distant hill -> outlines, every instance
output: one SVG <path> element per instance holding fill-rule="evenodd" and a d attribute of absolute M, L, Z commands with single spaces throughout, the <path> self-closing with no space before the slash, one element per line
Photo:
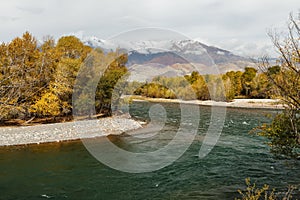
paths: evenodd
<path fill-rule="evenodd" d="M 224 73 L 231 70 L 244 70 L 245 67 L 250 66 L 254 67 L 253 63 L 250 59 L 236 55 L 227 50 L 221 49 L 213 46 L 209 46 L 198 41 L 192 40 L 181 40 L 173 41 L 175 40 L 152 41 L 133 41 L 122 42 L 122 44 L 112 41 L 103 40 L 96 37 L 86 37 L 80 38 L 85 44 L 95 48 L 100 48 L 107 52 L 114 50 L 117 48 L 121 49 L 127 52 L 129 56 L 127 66 L 132 75 L 131 75 L 134 80 L 148 80 L 156 76 L 180 76 L 191 73 L 191 72 L 196 70 L 203 74 L 213 74 Z"/>

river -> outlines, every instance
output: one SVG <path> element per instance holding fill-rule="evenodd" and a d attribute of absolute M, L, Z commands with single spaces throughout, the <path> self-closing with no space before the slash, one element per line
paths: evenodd
<path fill-rule="evenodd" d="M 248 134 L 249 131 L 261 123 L 271 121 L 265 115 L 279 112 L 274 110 L 250 109 L 227 109 L 225 122 L 222 133 L 216 145 L 206 157 L 199 159 L 198 155 L 204 135 L 208 128 L 211 108 L 203 106 L 197 106 L 200 110 L 201 118 L 196 139 L 184 154 L 171 165 L 153 172 L 135 174 L 118 171 L 110 168 L 95 159 L 86 149 L 81 141 L 65 142 L 35 145 L 6 147 L 0 147 L 0 199 L 6 200 L 11 199 L 104 199 L 110 200 L 117 199 L 128 200 L 135 199 L 140 200 L 149 199 L 233 199 L 238 196 L 237 189 L 245 187 L 244 180 L 248 176 L 259 185 L 268 184 L 272 187 L 276 187 L 279 191 L 283 190 L 290 184 L 300 184 L 300 178 L 299 172 L 300 166 L 300 161 L 277 158 L 270 154 L 264 138 Z M 120 147 L 132 151 L 147 151 L 163 147 L 172 139 L 180 121 L 180 110 L 177 104 L 161 103 L 167 113 L 167 123 L 158 136 L 149 138 L 114 137 L 110 140 Z M 148 110 L 154 103 L 136 102 L 130 106 L 130 114 L 140 120 L 149 121 Z"/>

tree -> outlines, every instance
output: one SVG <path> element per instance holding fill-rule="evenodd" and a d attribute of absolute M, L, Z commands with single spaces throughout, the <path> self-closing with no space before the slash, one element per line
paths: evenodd
<path fill-rule="evenodd" d="M 118 101 L 123 91 L 123 88 L 119 88 L 117 84 L 121 79 L 127 72 L 127 69 L 125 65 L 127 62 L 128 58 L 127 54 L 122 53 L 117 50 L 116 52 L 111 52 L 107 54 L 103 61 L 104 66 L 107 67 L 99 81 L 97 86 L 95 98 L 96 102 L 95 108 L 97 113 L 101 112 L 108 116 L 112 116 L 112 107 L 111 109 L 112 102 L 112 98 L 117 101 Z M 118 105 L 118 102 L 113 102 L 114 105 Z M 113 94 L 118 95 L 113 98 Z"/>
<path fill-rule="evenodd" d="M 48 116 L 52 117 L 53 116 L 57 116 L 61 114 L 61 108 L 60 104 L 61 104 L 60 100 L 56 95 L 51 92 L 47 92 L 33 105 L 31 107 L 31 112 L 35 113 L 40 117 Z"/>
<path fill-rule="evenodd" d="M 225 75 L 222 76 L 225 92 L 227 102 L 228 101 L 234 99 L 235 95 L 235 88 L 233 83 L 230 78 L 231 77 L 229 77 Z"/>
<path fill-rule="evenodd" d="M 291 14 L 289 19 L 287 33 L 282 39 L 281 35 L 274 31 L 269 33 L 269 34 L 274 46 L 279 54 L 276 67 L 271 65 L 267 57 L 262 58 L 260 65 L 261 70 L 267 74 L 269 80 L 276 88 L 276 93 L 282 101 L 285 107 L 284 112 L 275 117 L 272 123 L 267 125 L 263 125 L 259 134 L 268 137 L 270 140 L 271 149 L 277 153 L 292 156 L 298 156 L 297 150 L 300 148 L 300 43 L 299 45 L 300 37 L 300 16 L 298 19 L 294 19 L 293 15 Z"/>
<path fill-rule="evenodd" d="M 297 155 L 297 149 L 299 149 L 298 133 L 294 130 L 300 128 L 300 118 L 293 119 L 293 123 L 291 120 L 292 117 L 288 111 L 283 112 L 283 113 L 276 115 L 271 124 L 265 124 L 261 127 L 260 127 L 262 130 L 259 134 L 266 137 L 270 140 L 268 143 L 271 147 L 271 152 L 275 153 L 277 155 L 281 155 L 279 154 L 285 155 L 289 157 L 296 157 Z"/>
<path fill-rule="evenodd" d="M 49 83 L 55 79 L 55 74 L 57 67 L 58 64 L 60 60 L 60 56 L 55 44 L 55 40 L 54 39 L 50 37 L 46 37 L 44 40 L 43 44 L 39 47 L 40 55 L 38 62 L 38 64 L 40 67 L 39 75 L 39 79 L 41 84 L 47 86 L 48 89 Z"/>
<path fill-rule="evenodd" d="M 44 75 L 40 77 L 40 81 L 45 80 L 48 85 L 47 90 L 44 91 L 41 97 L 37 98 L 34 105 L 31 106 L 31 112 L 40 117 L 47 116 L 63 116 L 70 115 L 72 111 L 72 99 L 73 87 L 79 70 L 83 61 L 91 50 L 91 48 L 86 46 L 77 38 L 73 36 L 66 36 L 59 39 L 56 46 L 52 38 L 47 39 L 40 48 L 41 50 L 41 58 L 38 64 L 41 66 L 42 71 Z"/>
<path fill-rule="evenodd" d="M 77 74 L 81 65 L 81 61 L 79 59 L 63 58 L 59 63 L 56 70 L 55 74 L 55 78 L 50 84 L 49 92 L 56 96 L 59 101 L 60 108 L 61 112 L 60 114 L 63 115 L 67 115 L 71 114 L 72 110 L 72 98 L 73 88 Z"/>
<path fill-rule="evenodd" d="M 0 48 L 0 70 L 1 74 L 0 85 L 0 120 L 3 120 L 11 118 L 25 118 L 30 117 L 29 107 L 36 100 L 36 96 L 40 95 L 42 91 L 47 85 L 39 80 L 41 68 L 39 64 L 40 54 L 36 40 L 30 33 L 26 32 L 21 38 L 17 37 L 8 44 L 2 44 Z"/>
<path fill-rule="evenodd" d="M 96 50 L 91 51 L 81 66 L 81 68 L 75 82 L 72 98 L 73 106 L 73 116 L 87 116 L 91 117 L 91 116 L 96 114 L 94 110 L 95 110 L 95 93 L 99 79 L 102 76 L 105 69 L 107 67 L 105 61 L 105 55 L 102 50 L 98 49 L 94 49 Z"/>
<path fill-rule="evenodd" d="M 271 94 L 272 90 L 272 86 L 269 82 L 266 74 L 264 73 L 260 73 L 251 81 L 250 85 L 250 89 L 251 91 L 249 95 L 252 98 L 258 98 L 260 99 L 269 98 L 273 95 Z"/>
<path fill-rule="evenodd" d="M 249 67 L 245 67 L 245 69 L 244 74 L 243 72 L 241 79 L 242 77 L 243 93 L 243 94 L 247 96 L 249 95 L 251 91 L 251 86 L 250 88 L 252 80 L 256 77 L 257 70 L 255 68 Z"/>
<path fill-rule="evenodd" d="M 190 84 L 192 84 L 198 80 L 201 76 L 199 73 L 200 72 L 194 71 L 190 74 L 192 75 L 185 75 L 185 77 Z"/>
<path fill-rule="evenodd" d="M 74 36 L 64 36 L 59 39 L 57 43 L 57 48 L 60 53 L 61 57 L 66 58 L 75 59 L 79 59 L 82 61 L 86 58 L 87 54 L 91 51 L 91 48 L 87 46 L 84 45 L 79 39 Z"/>
<path fill-rule="evenodd" d="M 224 81 L 227 81 L 223 84 L 225 84 L 225 89 L 226 89 L 226 82 L 227 82 L 229 78 L 229 82 L 231 83 L 227 83 L 228 84 L 230 84 L 230 86 L 227 90 L 228 96 L 235 97 L 241 95 L 242 89 L 242 78 L 243 72 L 239 71 L 230 71 L 225 74 L 224 73 L 223 77 L 222 77 Z"/>
<path fill-rule="evenodd" d="M 202 100 L 206 100 L 210 99 L 210 92 L 208 87 L 210 82 L 210 78 L 212 78 L 211 74 L 210 76 L 206 75 L 206 77 L 203 76 L 198 73 L 200 72 L 194 71 L 190 74 L 192 75 L 185 75 L 185 79 L 190 83 L 191 87 L 196 95 L 197 99 Z M 186 91 L 187 90 L 183 90 L 183 94 L 185 94 L 187 95 L 187 99 L 189 99 L 189 96 L 191 96 L 186 94 Z"/>
<path fill-rule="evenodd" d="M 77 93 L 83 88 L 74 88 L 76 80 L 85 84 L 76 84 L 87 88 L 91 92 L 91 87 L 98 85 L 98 89 L 94 88 L 93 92 L 96 92 L 96 103 L 95 107 L 98 112 L 107 112 L 111 115 L 111 99 L 115 96 L 114 100 L 118 100 L 124 85 L 117 85 L 121 78 L 127 71 L 125 64 L 127 61 L 127 55 L 119 52 L 111 52 L 105 55 L 99 48 L 91 52 L 91 48 L 85 45 L 77 38 L 73 36 L 67 36 L 60 38 L 56 45 L 53 38 L 47 37 L 41 45 L 37 45 L 37 41 L 30 33 L 26 32 L 22 37 L 18 37 L 6 44 L 4 43 L 0 45 L 0 121 L 4 122 L 8 120 L 17 119 L 25 120 L 29 118 L 40 117 L 70 116 L 73 110 L 73 104 L 80 109 L 76 113 L 90 115 L 95 97 L 91 98 L 90 92 L 81 93 L 77 94 L 79 98 L 74 102 L 72 100 L 73 92 Z M 78 73 L 82 66 L 89 67 L 86 73 L 84 73 L 77 79 Z M 102 75 L 100 81 L 92 78 L 94 74 Z"/>

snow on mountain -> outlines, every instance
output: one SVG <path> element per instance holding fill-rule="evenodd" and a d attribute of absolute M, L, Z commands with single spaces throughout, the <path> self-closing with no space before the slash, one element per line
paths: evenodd
<path fill-rule="evenodd" d="M 91 37 L 84 37 L 79 39 L 84 43 L 84 44 L 93 48 L 100 48 L 104 50 L 105 51 L 112 51 L 118 48 L 121 48 L 118 45 L 108 40 L 106 40 L 100 39 L 94 36 L 89 36 Z"/>
<path fill-rule="evenodd" d="M 135 80 L 139 81 L 146 80 L 150 80 L 154 77 L 159 75 L 166 76 L 182 76 L 196 70 L 203 74 L 212 74 L 225 73 L 231 70 L 242 70 L 247 66 L 253 66 L 249 59 L 235 55 L 229 51 L 218 48 L 213 46 L 209 46 L 195 40 L 191 40 L 187 39 L 183 40 L 151 40 L 135 41 L 107 40 L 100 39 L 94 36 L 83 36 L 83 34 L 76 34 L 75 36 L 79 38 L 83 43 L 94 48 L 101 48 L 105 52 L 113 51 L 118 48 L 124 50 L 128 53 L 128 61 L 126 65 L 131 73 L 131 80 Z"/>
<path fill-rule="evenodd" d="M 159 40 L 131 41 L 105 40 L 98 38 L 94 36 L 84 36 L 81 34 L 76 33 L 74 34 L 70 34 L 77 37 L 85 44 L 94 48 L 98 47 L 108 51 L 112 51 L 118 48 L 125 49 L 129 52 L 137 52 L 141 54 L 152 54 L 164 52 L 172 52 L 192 54 L 199 55 L 207 53 L 207 50 L 205 49 L 205 45 L 197 41 L 191 40 L 182 40 L 178 41 L 170 40 L 163 40 L 157 41 Z"/>
<path fill-rule="evenodd" d="M 79 32 L 67 34 L 69 35 L 73 35 L 80 39 L 84 44 L 90 46 L 94 48 L 100 48 L 106 51 L 113 51 L 118 48 L 126 50 L 130 54 L 134 52 L 142 54 L 154 54 L 168 52 L 172 52 L 182 56 L 183 55 L 205 55 L 209 54 L 210 57 L 212 53 L 213 54 L 221 56 L 229 56 L 244 60 L 246 59 L 244 58 L 233 54 L 229 51 L 225 50 L 215 47 L 206 45 L 196 40 L 187 39 L 183 40 L 157 40 L 129 41 L 119 40 L 115 39 L 107 40 L 100 39 L 95 36 L 85 36 L 81 30 Z"/>
<path fill-rule="evenodd" d="M 197 41 L 191 40 L 183 40 L 179 41 L 172 41 L 172 46 L 171 50 L 174 51 L 187 54 L 193 54 L 198 55 L 207 54 L 207 50 L 205 49 L 203 44 Z"/>

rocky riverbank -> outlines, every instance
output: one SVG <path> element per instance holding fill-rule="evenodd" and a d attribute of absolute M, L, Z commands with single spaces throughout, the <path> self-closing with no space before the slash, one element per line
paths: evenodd
<path fill-rule="evenodd" d="M 142 127 L 140 123 L 134 120 L 127 117 L 121 116 L 123 117 L 118 116 L 116 117 L 103 118 L 95 120 L 90 120 L 67 122 L 63 123 L 47 124 L 38 125 L 34 126 L 14 127 L 0 127 L 0 146 L 20 145 L 31 144 L 35 144 L 51 142 L 57 142 L 62 141 L 75 140 L 85 138 L 89 138 L 105 136 L 115 134 L 120 134 L 127 131 L 134 130 L 138 129 Z"/>
<path fill-rule="evenodd" d="M 190 104 L 208 106 L 222 106 L 230 108 L 245 108 L 266 109 L 284 109 L 283 105 L 281 104 L 280 100 L 276 99 L 234 99 L 233 101 L 229 102 L 220 102 L 209 100 L 204 101 L 198 100 L 187 100 L 173 99 L 155 98 L 151 98 L 136 96 L 138 97 L 132 97 L 133 102 L 134 101 L 145 101 L 154 102 L 177 103 Z"/>

